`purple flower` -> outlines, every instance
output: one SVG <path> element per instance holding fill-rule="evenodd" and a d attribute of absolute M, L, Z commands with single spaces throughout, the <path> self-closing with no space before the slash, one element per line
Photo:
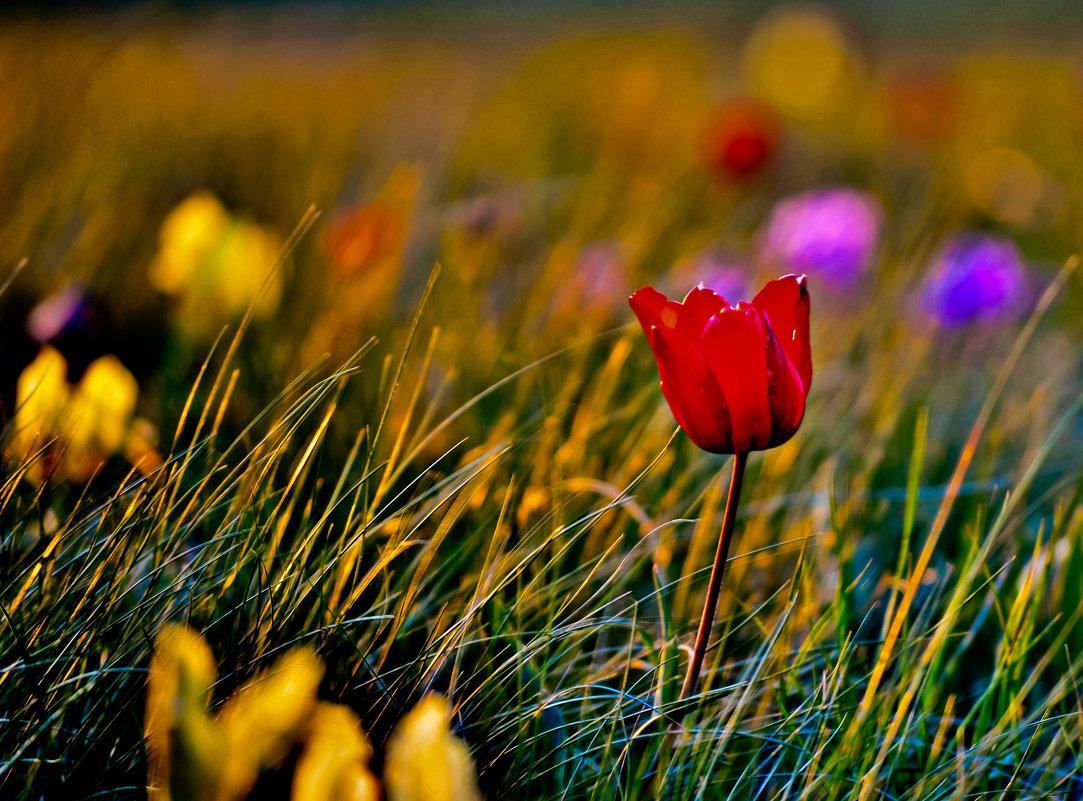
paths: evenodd
<path fill-rule="evenodd" d="M 712 290 L 731 304 L 750 299 L 750 291 L 748 277 L 748 271 L 736 262 L 706 251 L 695 262 L 691 271 L 694 282 L 699 286 Z"/>
<path fill-rule="evenodd" d="M 579 303 L 585 303 L 590 309 L 612 311 L 620 306 L 613 306 L 613 288 L 623 286 L 627 280 L 627 266 L 615 243 L 607 241 L 600 241 L 585 245 L 579 252 L 575 275 L 572 281 L 579 289 Z"/>
<path fill-rule="evenodd" d="M 94 303 L 80 283 L 71 283 L 63 289 L 40 302 L 31 312 L 27 320 L 27 331 L 36 342 L 43 344 L 55 341 L 65 336 L 85 336 L 98 326 L 98 313 Z"/>
<path fill-rule="evenodd" d="M 782 269 L 797 273 L 807 273 L 823 280 L 828 285 L 837 289 L 846 289 L 856 282 L 868 269 L 872 261 L 879 236 L 882 215 L 879 203 L 869 195 L 845 188 L 815 190 L 784 199 L 775 206 L 766 225 L 760 257 Z"/>
<path fill-rule="evenodd" d="M 975 322 L 997 322 L 1018 316 L 1026 304 L 1026 278 L 1023 260 L 1014 243 L 1009 239 L 976 232 L 965 232 L 952 237 L 938 252 L 922 293 L 922 306 L 944 328 L 956 328 Z"/>

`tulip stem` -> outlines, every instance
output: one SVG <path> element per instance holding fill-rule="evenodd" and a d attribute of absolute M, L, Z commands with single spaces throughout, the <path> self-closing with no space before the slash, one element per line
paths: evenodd
<path fill-rule="evenodd" d="M 735 454 L 729 491 L 718 545 L 692 657 L 679 698 L 680 702 L 686 700 L 695 693 L 706 652 L 716 611 L 739 501 L 745 467 L 748 455 L 748 451 Z"/>

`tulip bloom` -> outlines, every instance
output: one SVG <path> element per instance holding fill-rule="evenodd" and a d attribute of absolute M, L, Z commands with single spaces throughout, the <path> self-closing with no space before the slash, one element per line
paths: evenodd
<path fill-rule="evenodd" d="M 809 340 L 809 299 L 804 278 L 790 275 L 768 283 L 750 303 L 742 301 L 731 307 L 720 295 L 702 286 L 692 289 L 681 304 L 648 287 L 634 293 L 629 301 L 644 329 L 657 360 L 662 391 L 678 423 L 698 447 L 713 453 L 726 454 L 773 448 L 791 438 L 802 421 L 812 373 Z"/>
<path fill-rule="evenodd" d="M 662 391 L 679 425 L 699 447 L 712 453 L 735 453 L 730 487 L 719 541 L 695 645 L 680 697 L 683 702 L 695 691 L 710 636 L 735 520 L 748 452 L 773 447 L 791 439 L 803 419 L 812 373 L 809 333 L 810 304 L 804 276 L 789 275 L 768 283 L 752 301 L 729 305 L 720 295 L 700 285 L 689 292 L 682 304 L 669 299 L 649 286 L 633 294 L 629 301 L 647 335 L 659 368 Z"/>

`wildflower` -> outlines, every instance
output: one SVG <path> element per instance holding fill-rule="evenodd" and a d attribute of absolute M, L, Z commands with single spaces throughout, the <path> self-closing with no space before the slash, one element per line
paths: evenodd
<path fill-rule="evenodd" d="M 292 801 L 323 801 L 327 799 L 341 799 L 345 801 L 379 801 L 381 795 L 379 783 L 367 767 L 372 755 L 372 748 L 360 725 L 357 716 L 346 706 L 320 702 L 312 716 L 308 735 L 294 773 L 292 785 Z"/>
<path fill-rule="evenodd" d="M 323 246 L 328 263 L 336 272 L 346 275 L 357 273 L 394 255 L 400 247 L 406 228 L 406 211 L 378 202 L 369 204 L 347 209 L 334 217 L 326 229 Z"/>
<path fill-rule="evenodd" d="M 400 164 L 392 172 L 377 197 L 369 202 L 344 209 L 332 219 L 325 230 L 322 245 L 325 257 L 334 271 L 344 276 L 375 272 L 397 272 L 401 264 L 411 210 L 421 185 L 421 173 L 415 164 Z M 370 281 L 374 276 L 366 275 Z"/>
<path fill-rule="evenodd" d="M 940 250 L 922 292 L 922 306 L 944 328 L 957 328 L 975 322 L 993 323 L 1017 316 L 1025 306 L 1026 280 L 1022 256 L 1010 239 L 974 232 L 965 232 L 952 237 Z"/>
<path fill-rule="evenodd" d="M 703 143 L 707 164 L 722 178 L 748 178 L 758 173 L 771 162 L 777 151 L 782 129 L 778 115 L 769 104 L 747 98 L 738 98 L 724 104 L 715 110 L 710 117 L 705 131 Z"/>
<path fill-rule="evenodd" d="M 413 208 L 422 183 L 422 173 L 417 165 L 405 163 L 395 167 L 377 196 L 363 204 L 347 208 L 333 217 L 323 232 L 322 251 L 329 268 L 324 299 L 301 348 L 301 358 L 306 363 L 327 353 L 344 358 L 363 338 L 365 329 L 386 318 L 391 308 L 402 275 Z"/>
<path fill-rule="evenodd" d="M 811 191 L 785 199 L 775 206 L 766 225 L 761 251 L 761 259 L 784 269 L 808 273 L 822 279 L 835 289 L 845 289 L 857 281 L 868 269 L 871 264 L 879 236 L 882 217 L 879 205 L 870 195 L 843 188 Z"/>
<path fill-rule="evenodd" d="M 138 385 L 135 379 L 117 358 L 107 354 L 91 363 L 71 394 L 67 410 L 67 420 L 62 435 L 66 441 L 65 459 L 71 479 L 78 481 L 85 480 L 108 456 L 120 450 L 125 443 L 138 395 Z"/>
<path fill-rule="evenodd" d="M 75 387 L 68 383 L 68 363 L 55 348 L 45 345 L 31 364 L 26 367 L 17 382 L 15 419 L 9 453 L 18 462 L 29 460 L 40 452 L 41 457 L 29 466 L 28 475 L 36 483 L 57 472 L 64 478 L 77 482 L 84 482 L 113 454 L 126 447 L 138 395 L 138 385 L 135 379 L 117 358 L 108 354 L 92 361 Z M 151 455 L 144 449 L 142 456 Z"/>
<path fill-rule="evenodd" d="M 293 648 L 268 671 L 235 693 L 225 704 L 216 719 L 209 710 L 216 670 L 212 655 L 203 638 L 183 625 L 167 627 L 157 640 L 149 672 L 144 736 L 148 755 L 148 794 L 152 801 L 169 801 L 173 798 L 236 801 L 247 796 L 262 769 L 279 765 L 291 747 L 299 740 L 316 707 L 315 693 L 323 671 L 323 663 L 307 648 Z"/>
<path fill-rule="evenodd" d="M 195 280 L 200 267 L 204 260 L 220 240 L 229 222 L 229 214 L 215 196 L 208 191 L 199 191 L 190 196 L 173 209 L 163 222 L 159 233 L 160 249 L 150 273 L 151 284 L 166 294 L 180 294 Z"/>
<path fill-rule="evenodd" d="M 811 360 L 808 336 L 809 302 L 804 276 L 787 276 L 768 283 L 750 303 L 742 301 L 731 307 L 719 294 L 700 286 L 691 290 L 681 304 L 648 287 L 635 292 L 629 300 L 648 337 L 658 365 L 662 389 L 677 422 L 699 448 L 715 453 L 738 453 L 775 447 L 793 436 L 801 422 L 811 378 Z"/>
<path fill-rule="evenodd" d="M 201 331 L 218 322 L 221 318 L 242 313 L 254 302 L 257 313 L 266 314 L 277 307 L 281 288 L 281 280 L 276 264 L 282 244 L 277 234 L 248 220 L 232 217 L 212 193 L 200 191 L 183 201 L 166 218 L 161 227 L 159 251 L 150 271 L 150 283 L 160 291 L 178 299 L 180 305 L 178 317 L 189 330 Z"/>
<path fill-rule="evenodd" d="M 787 116 L 813 121 L 829 118 L 845 109 L 861 76 L 862 64 L 837 16 L 826 9 L 814 6 L 779 8 L 761 18 L 749 36 L 744 53 L 744 72 L 755 94 L 771 102 Z"/>
<path fill-rule="evenodd" d="M 388 801 L 480 801 L 481 796 L 476 786 L 473 765 L 467 745 L 450 732 L 451 709 L 446 699 L 436 694 L 429 694 L 398 725 L 388 745 L 385 769 L 385 779 Z"/>
<path fill-rule="evenodd" d="M 752 301 L 729 305 L 720 295 L 701 286 L 692 289 L 681 304 L 648 287 L 635 292 L 629 301 L 646 333 L 659 369 L 662 391 L 679 425 L 699 447 L 714 453 L 733 453 L 735 458 L 723 523 L 694 648 L 680 696 L 684 701 L 696 690 L 711 631 L 736 516 L 748 452 L 773 447 L 791 439 L 803 419 L 812 373 L 809 339 L 809 300 L 804 276 L 788 275 L 768 283 Z"/>
<path fill-rule="evenodd" d="M 208 712 L 216 671 L 213 655 L 203 639 L 186 626 L 169 626 L 158 637 L 149 670 L 144 734 L 147 753 L 148 773 L 147 790 L 150 801 L 168 801 L 175 796 L 179 799 L 200 797 L 201 788 L 215 783 L 220 772 L 223 739 Z"/>
<path fill-rule="evenodd" d="M 260 770 L 278 764 L 295 741 L 314 708 L 317 688 L 324 671 L 323 664 L 313 651 L 305 648 L 294 648 L 282 657 L 272 668 L 238 691 L 226 703 L 216 719 L 224 737 L 225 751 L 224 768 L 219 781 L 224 798 L 242 798 L 255 782 Z"/>
<path fill-rule="evenodd" d="M 14 458 L 21 461 L 30 457 L 35 451 L 49 443 L 55 437 L 70 394 L 70 389 L 67 379 L 67 362 L 55 348 L 44 346 L 38 355 L 21 373 L 16 383 L 16 405 L 10 449 Z"/>
<path fill-rule="evenodd" d="M 40 302 L 31 312 L 27 319 L 27 330 L 33 340 L 40 344 L 53 343 L 60 339 L 81 339 L 94 334 L 100 327 L 100 312 L 84 288 L 79 283 L 72 283 Z"/>

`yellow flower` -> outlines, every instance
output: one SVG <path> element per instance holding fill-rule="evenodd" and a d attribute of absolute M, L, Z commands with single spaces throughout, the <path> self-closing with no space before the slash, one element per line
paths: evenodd
<path fill-rule="evenodd" d="M 385 771 L 385 782 L 389 801 L 480 801 L 481 796 L 477 788 L 472 760 L 467 745 L 450 732 L 451 709 L 447 699 L 431 693 L 423 699 L 398 725 L 388 744 Z"/>
<path fill-rule="evenodd" d="M 107 456 L 119 450 L 125 441 L 138 396 L 138 385 L 135 379 L 116 357 L 108 355 L 97 359 L 89 366 L 71 395 L 67 410 L 67 421 L 62 432 L 67 444 L 64 456 L 65 466 L 75 480 L 87 477 Z"/>
<path fill-rule="evenodd" d="M 202 263 L 220 240 L 229 222 L 228 213 L 214 195 L 206 191 L 198 191 L 182 202 L 167 216 L 160 230 L 160 247 L 158 257 L 151 269 L 150 279 L 153 286 L 168 294 L 179 294 L 185 290 L 196 276 Z"/>
<path fill-rule="evenodd" d="M 245 311 L 251 302 L 256 301 L 256 312 L 267 313 L 277 308 L 281 290 L 280 274 L 274 269 L 282 244 L 277 235 L 253 223 L 238 220 L 228 227 L 206 266 L 206 281 L 213 289 L 213 296 L 225 314 L 234 315 Z"/>
<path fill-rule="evenodd" d="M 18 462 L 24 461 L 46 446 L 50 446 L 47 452 L 29 468 L 28 477 L 37 483 L 54 472 L 76 482 L 83 482 L 112 454 L 124 446 L 138 395 L 138 384 L 129 371 L 113 356 L 104 356 L 92 362 L 75 388 L 67 382 L 67 364 L 63 356 L 51 346 L 45 346 L 34 361 L 23 371 L 17 383 L 17 405 L 10 454 Z"/>
<path fill-rule="evenodd" d="M 159 290 L 180 299 L 179 319 L 185 327 L 198 332 L 213 329 L 225 318 L 244 312 L 254 300 L 257 313 L 268 313 L 277 307 L 281 291 L 281 278 L 275 267 L 283 243 L 275 233 L 250 221 L 232 217 L 213 194 L 201 190 L 183 201 L 164 220 L 160 233 L 159 251 L 150 271 L 150 282 Z"/>
<path fill-rule="evenodd" d="M 253 788 L 260 770 L 279 765 L 291 747 L 300 739 L 315 707 L 315 695 L 324 667 L 317 655 L 308 648 L 294 648 L 277 661 L 272 668 L 232 695 L 216 718 L 208 712 L 216 671 L 213 655 L 203 639 L 185 626 L 168 626 L 158 638 L 149 672 L 145 732 L 148 761 L 148 793 L 152 801 L 239 801 Z"/>
<path fill-rule="evenodd" d="M 69 399 L 69 386 L 67 380 L 67 363 L 61 354 L 50 346 L 45 346 L 31 364 L 26 367 L 18 378 L 16 388 L 16 406 L 11 444 L 12 456 L 22 462 L 58 435 L 58 428 Z"/>
<path fill-rule="evenodd" d="M 293 801 L 325 801 L 330 798 L 339 801 L 379 801 L 381 795 L 379 783 L 367 767 L 372 755 L 371 745 L 362 730 L 357 716 L 346 706 L 319 702 L 313 715 L 310 729 L 294 773 L 291 797 Z"/>
<path fill-rule="evenodd" d="M 857 54 L 851 47 L 846 34 L 832 13 L 814 6 L 801 7 L 782 7 L 764 16 L 749 36 L 744 55 L 744 68 L 754 94 L 769 101 L 785 114 L 808 121 L 822 119 L 844 110 L 859 80 L 861 66 Z"/>
<path fill-rule="evenodd" d="M 167 627 L 158 638 L 149 671 L 145 728 L 148 768 L 147 790 L 150 801 L 169 801 L 174 797 L 182 799 L 199 799 L 203 787 L 215 785 L 222 766 L 222 737 L 207 711 L 216 674 L 214 659 L 204 640 L 188 627 L 176 625 Z"/>
<path fill-rule="evenodd" d="M 278 764 L 295 741 L 315 706 L 317 689 L 324 670 L 322 662 L 314 652 L 306 648 L 294 648 L 282 657 L 271 669 L 237 692 L 227 701 L 218 717 L 218 723 L 225 737 L 226 763 L 217 799 L 241 799 L 254 784 L 260 770 Z"/>

